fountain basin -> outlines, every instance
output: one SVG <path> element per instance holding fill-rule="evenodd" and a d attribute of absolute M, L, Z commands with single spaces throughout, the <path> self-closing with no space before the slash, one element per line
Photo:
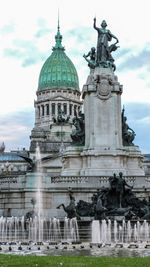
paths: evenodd
<path fill-rule="evenodd" d="M 133 249 L 137 249 L 139 246 L 136 244 L 131 244 L 127 247 Z"/>
<path fill-rule="evenodd" d="M 123 248 L 123 244 L 119 244 L 119 243 L 115 245 L 115 248 Z"/>

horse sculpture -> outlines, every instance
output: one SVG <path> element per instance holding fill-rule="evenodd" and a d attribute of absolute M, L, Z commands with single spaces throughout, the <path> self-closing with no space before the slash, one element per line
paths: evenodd
<path fill-rule="evenodd" d="M 63 203 L 58 206 L 57 209 L 60 209 L 61 206 L 67 214 L 67 217 L 71 219 L 71 218 L 78 217 L 76 218 L 80 217 L 77 215 L 75 203 L 75 198 L 71 195 L 73 194 L 69 193 L 70 198 L 70 202 L 68 206 L 65 206 Z"/>

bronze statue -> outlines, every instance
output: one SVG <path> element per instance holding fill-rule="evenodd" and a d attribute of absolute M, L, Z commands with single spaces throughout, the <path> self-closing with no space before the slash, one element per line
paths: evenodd
<path fill-rule="evenodd" d="M 67 217 L 71 219 L 72 218 L 77 217 L 79 220 L 79 217 L 76 211 L 75 200 L 74 196 L 73 196 L 71 191 L 69 191 L 70 202 L 68 206 L 65 206 L 63 203 L 58 206 L 57 209 L 60 209 L 60 207 L 63 207 L 64 211 L 67 213 Z"/>
<path fill-rule="evenodd" d="M 53 120 L 53 122 L 59 125 L 60 124 L 67 123 L 69 121 L 70 117 L 71 116 L 66 116 L 64 112 L 64 110 L 63 112 L 60 108 L 57 118 L 56 118 L 54 114 L 52 118 Z"/>
<path fill-rule="evenodd" d="M 133 142 L 134 139 L 136 134 L 135 133 L 128 125 L 126 121 L 127 121 L 127 117 L 124 116 L 124 112 L 125 110 L 123 106 L 122 115 L 121 114 L 122 118 L 122 134 L 123 146 L 132 146 L 134 145 Z"/>
<path fill-rule="evenodd" d="M 118 202 L 119 208 L 122 208 L 122 201 L 124 194 L 125 190 L 125 186 L 126 186 L 132 189 L 133 187 L 127 184 L 125 180 L 123 179 L 123 175 L 121 171 L 119 174 L 119 177 L 117 178 L 116 189 L 116 194 L 118 197 Z"/>
<path fill-rule="evenodd" d="M 71 136 L 71 137 L 73 141 L 72 140 L 72 145 L 76 145 L 79 146 L 84 145 L 85 141 L 85 126 L 84 119 L 84 115 L 80 110 L 78 117 L 76 113 L 76 115 L 73 119 L 73 124 L 75 127 L 76 128 L 72 131 Z"/>
<path fill-rule="evenodd" d="M 118 41 L 119 42 L 117 37 L 110 32 L 111 31 L 106 29 L 107 25 L 106 21 L 104 19 L 101 24 L 101 28 L 98 28 L 96 25 L 96 18 L 94 18 L 94 22 L 93 26 L 94 28 L 98 33 L 97 45 L 97 49 L 94 48 L 96 47 L 92 47 L 90 51 L 89 51 L 87 55 L 84 54 L 83 56 L 88 63 L 88 66 L 92 69 L 94 69 L 96 67 L 111 68 L 114 72 L 116 68 L 116 67 L 114 63 L 114 60 L 111 54 L 112 52 L 117 50 L 119 46 L 117 46 Z M 114 44 L 109 45 L 109 43 L 112 39 L 112 38 L 116 40 Z"/>
<path fill-rule="evenodd" d="M 117 37 L 110 32 L 110 31 L 106 29 L 107 25 L 106 21 L 104 19 L 101 24 L 101 28 L 98 28 L 96 25 L 96 18 L 94 18 L 94 26 L 93 24 L 94 29 L 96 29 L 98 33 L 97 47 L 97 51 L 96 60 L 98 65 L 100 66 L 100 65 L 104 67 L 109 67 L 109 64 L 113 63 L 114 60 L 111 55 L 111 52 L 116 50 L 119 47 L 115 45 L 119 42 Z M 113 37 L 116 41 L 115 43 L 109 46 L 109 41 L 113 40 L 112 39 Z"/>
<path fill-rule="evenodd" d="M 143 218 L 141 219 L 150 219 L 150 208 L 149 203 L 145 200 L 141 200 L 134 195 L 132 191 L 132 186 L 128 185 L 123 177 L 123 175 L 120 171 L 119 177 L 114 173 L 113 177 L 109 178 L 110 187 L 106 188 L 104 186 L 101 190 L 97 190 L 97 192 L 93 194 L 92 198 L 92 202 L 87 202 L 83 200 L 79 200 L 76 206 L 75 204 L 75 200 L 70 191 L 70 203 L 67 207 L 63 204 L 59 205 L 58 208 L 63 207 L 67 214 L 67 217 L 70 218 L 82 216 L 94 217 L 96 219 L 113 219 L 117 216 L 122 216 L 127 220 Z"/>
<path fill-rule="evenodd" d="M 19 153 L 19 157 L 23 158 L 27 163 L 29 163 L 28 167 L 28 171 L 32 171 L 32 172 L 36 171 L 37 167 L 37 161 L 34 159 L 32 159 L 26 156 L 24 156 L 20 154 Z"/>
<path fill-rule="evenodd" d="M 107 219 L 106 218 L 106 214 L 105 213 L 107 210 L 107 208 L 103 206 L 101 197 L 99 196 L 97 200 L 97 202 L 94 208 L 95 214 L 95 220 Z"/>
<path fill-rule="evenodd" d="M 84 54 L 83 56 L 88 63 L 88 66 L 93 69 L 95 68 L 96 64 L 96 51 L 95 47 L 92 47 L 90 51 L 89 51 L 87 55 Z M 90 57 L 90 59 L 87 58 Z"/>

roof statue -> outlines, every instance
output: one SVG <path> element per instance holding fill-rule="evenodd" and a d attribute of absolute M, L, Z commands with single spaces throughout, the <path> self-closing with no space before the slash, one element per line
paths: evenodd
<path fill-rule="evenodd" d="M 114 59 L 111 54 L 114 50 L 115 52 L 119 46 L 115 45 L 119 42 L 117 37 L 110 32 L 110 30 L 106 29 L 107 25 L 106 21 L 104 19 L 101 24 L 101 28 L 98 28 L 96 25 L 96 18 L 94 18 L 94 22 L 93 26 L 95 30 L 96 30 L 98 34 L 97 43 L 97 49 L 96 49 L 93 47 L 92 47 L 90 52 L 86 55 L 84 54 L 83 56 L 86 60 L 88 62 L 88 66 L 91 68 L 100 67 L 106 68 L 110 68 L 114 70 L 115 72 L 116 67 L 114 63 Z M 115 42 L 111 44 L 109 42 L 113 39 L 115 39 Z M 90 59 L 87 58 L 90 57 Z"/>
<path fill-rule="evenodd" d="M 5 145 L 3 141 L 0 147 L 0 153 L 4 153 L 5 149 Z"/>
<path fill-rule="evenodd" d="M 58 114 L 57 119 L 55 115 L 53 115 L 52 120 L 53 118 L 53 122 L 59 125 L 69 122 L 70 116 L 68 115 L 67 117 L 62 109 L 61 108 L 58 112 Z"/>

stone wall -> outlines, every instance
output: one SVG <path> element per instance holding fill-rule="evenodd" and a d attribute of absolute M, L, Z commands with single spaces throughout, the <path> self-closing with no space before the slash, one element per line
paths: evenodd
<path fill-rule="evenodd" d="M 80 200 L 91 202 L 91 198 L 93 194 L 97 192 L 98 189 L 109 186 L 109 177 L 107 176 L 92 177 L 84 176 L 68 176 L 64 177 L 58 176 L 53 177 L 46 174 L 47 175 L 42 175 L 42 187 L 41 189 L 43 201 L 43 210 L 46 217 L 54 217 L 62 218 L 66 216 L 66 213 L 61 209 L 56 209 L 56 207 L 62 203 L 67 206 L 70 202 L 69 195 L 69 190 L 72 190 L 76 203 Z M 16 177 L 9 179 L 9 177 L 0 179 L 1 190 L 0 199 L 0 215 L 7 216 L 21 216 L 25 214 L 33 209 L 33 207 L 30 200 L 34 197 L 37 190 L 35 186 L 36 182 L 35 180 L 39 178 L 39 174 L 33 173 L 27 173 L 29 174 Z M 150 193 L 150 176 L 145 177 L 131 176 L 126 176 L 125 179 L 128 184 L 133 186 L 133 192 L 141 199 L 145 198 L 149 201 Z"/>

